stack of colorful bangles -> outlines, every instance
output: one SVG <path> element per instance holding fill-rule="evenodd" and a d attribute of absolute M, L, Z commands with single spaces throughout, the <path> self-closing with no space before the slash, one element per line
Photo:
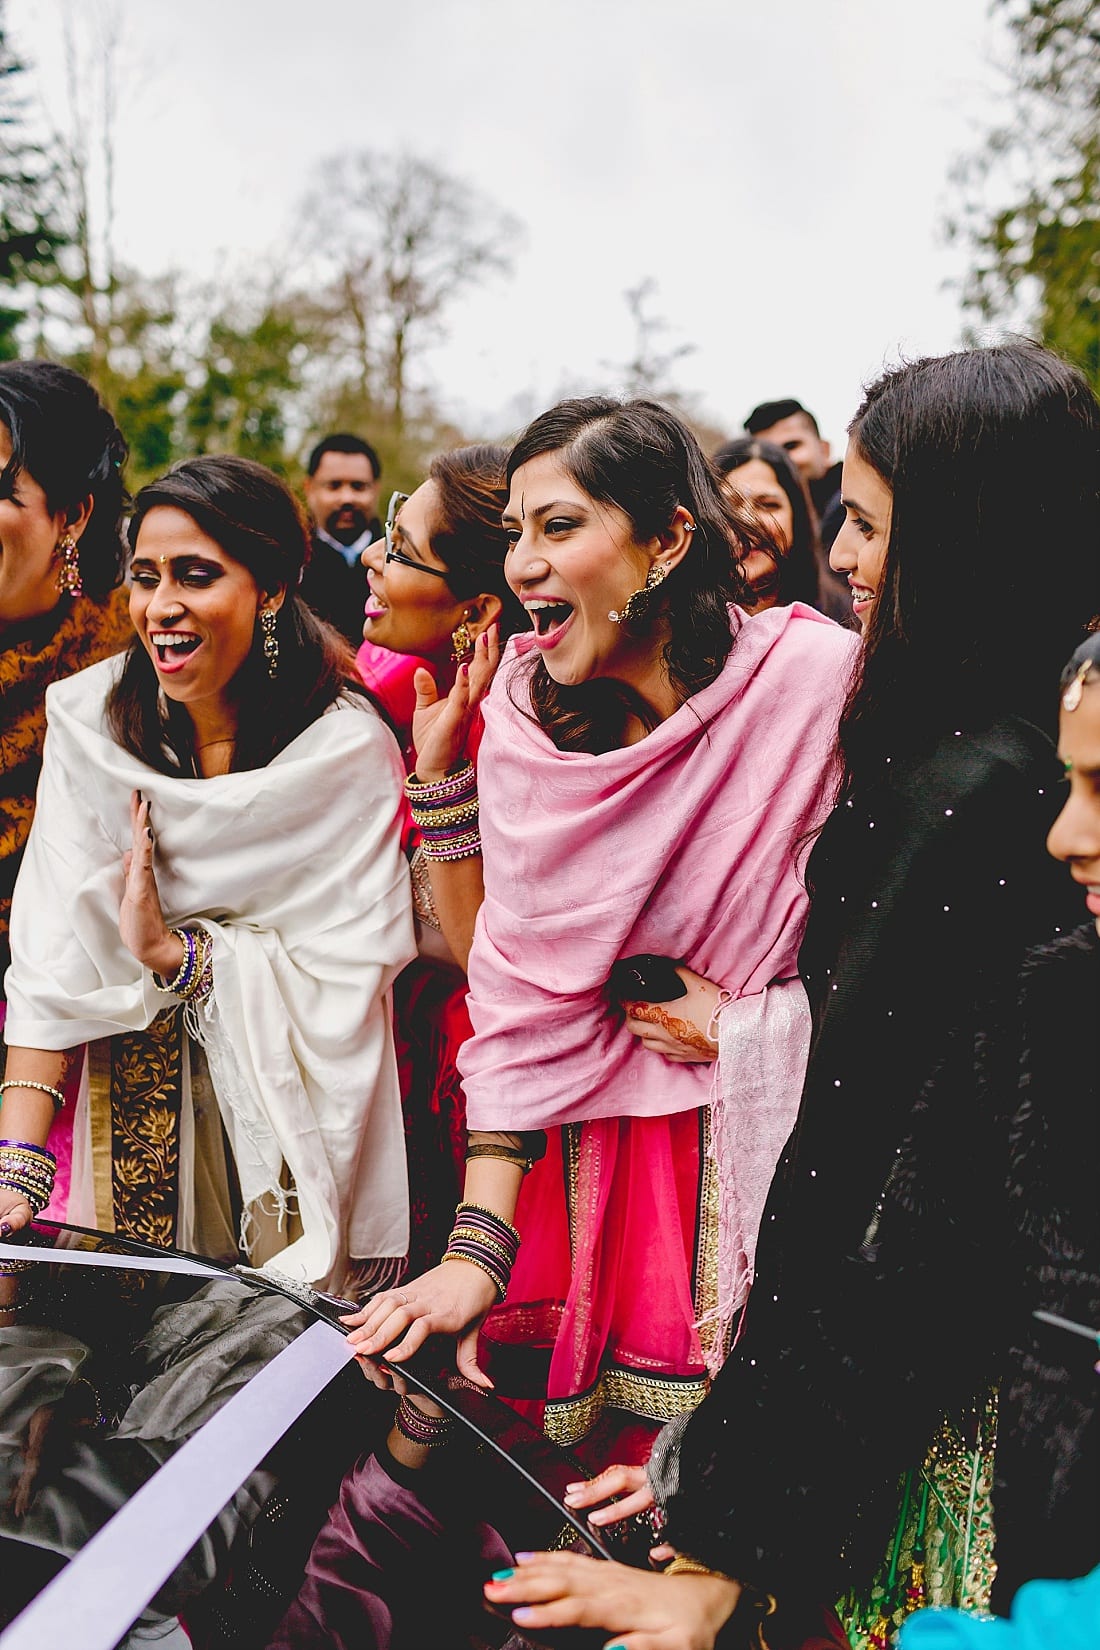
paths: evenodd
<path fill-rule="evenodd" d="M 395 1423 L 398 1430 L 409 1442 L 431 1449 L 446 1442 L 451 1426 L 450 1417 L 428 1415 L 411 1401 L 408 1396 L 402 1396 L 396 1412 Z"/>
<path fill-rule="evenodd" d="M 182 1001 L 202 1003 L 209 995 L 213 984 L 212 961 L 212 940 L 206 928 L 200 926 L 196 928 L 172 928 L 169 932 L 182 941 L 184 948 L 184 956 L 179 970 L 170 981 L 154 973 L 154 986 L 160 992 L 173 995 Z"/>
<path fill-rule="evenodd" d="M 49 1203 L 52 1193 L 56 1169 L 56 1158 L 46 1147 L 23 1141 L 0 1140 L 0 1187 L 16 1192 L 26 1200 L 36 1217 Z"/>
<path fill-rule="evenodd" d="M 478 1267 L 489 1276 L 496 1286 L 501 1302 L 505 1299 L 511 1272 L 518 1253 L 520 1235 L 514 1227 L 490 1210 L 472 1203 L 462 1203 L 457 1208 L 455 1226 L 450 1235 L 442 1262 L 463 1260 Z"/>
<path fill-rule="evenodd" d="M 430 861 L 455 861 L 481 854 L 479 811 L 476 775 L 472 761 L 440 782 L 422 782 L 412 774 L 406 780 L 405 791 L 414 824 L 420 833 L 423 854 Z"/>
<path fill-rule="evenodd" d="M 16 1192 L 29 1205 L 33 1217 L 37 1217 L 49 1202 L 52 1194 L 56 1169 L 56 1158 L 47 1148 L 28 1142 L 13 1140 L 0 1140 L 0 1189 Z M 16 1259 L 0 1261 L 0 1276 L 8 1276 L 29 1266 L 30 1262 Z"/>

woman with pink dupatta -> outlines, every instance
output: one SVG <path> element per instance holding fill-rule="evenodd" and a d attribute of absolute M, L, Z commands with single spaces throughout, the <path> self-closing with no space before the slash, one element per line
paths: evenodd
<path fill-rule="evenodd" d="M 737 559 L 762 543 L 762 530 L 728 501 L 692 435 L 674 414 L 652 402 L 563 401 L 526 430 L 508 459 L 507 580 L 534 623 L 534 636 L 511 642 L 486 702 L 478 773 L 486 893 L 469 959 L 471 1038 L 461 1056 L 472 1151 L 455 1227 L 441 1265 L 374 1299 L 350 1320 L 357 1350 L 401 1362 L 435 1332 L 458 1335 L 457 1369 L 471 1381 L 536 1405 L 551 1438 L 603 1455 L 613 1436 L 618 1459 L 644 1459 L 657 1426 L 701 1401 L 746 1294 L 768 1180 L 798 1107 L 810 1020 L 795 962 L 808 906 L 798 856 L 833 801 L 835 735 L 856 642 L 800 603 L 749 619 L 735 605 L 748 597 Z M 617 964 L 646 955 L 678 962 L 723 986 L 721 1060 L 735 1062 L 734 1113 L 711 1124 L 715 1023 L 696 1026 L 704 1062 L 668 1059 L 632 1037 L 611 975 Z M 693 1016 L 691 994 L 659 1007 L 669 1021 Z M 446 796 L 425 799 L 445 832 Z M 653 963 L 627 963 L 642 978 Z"/>

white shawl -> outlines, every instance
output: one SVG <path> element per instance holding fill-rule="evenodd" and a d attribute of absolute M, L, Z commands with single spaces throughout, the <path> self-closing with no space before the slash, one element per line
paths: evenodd
<path fill-rule="evenodd" d="M 121 942 L 118 926 L 131 790 L 150 798 L 157 883 L 167 923 L 203 922 L 213 935 L 214 992 L 200 1029 L 246 1203 L 275 1196 L 284 1160 L 293 1178 L 304 1234 L 276 1257 L 281 1272 L 319 1282 L 345 1257 L 398 1257 L 408 1250 L 408 1195 L 399 1089 L 386 991 L 415 952 L 408 875 L 400 843 L 403 774 L 395 741 L 373 710 L 357 700 L 340 700 L 263 769 L 200 780 L 160 775 L 117 745 L 105 725 L 105 700 L 122 661 L 112 658 L 49 688 L 46 698 L 48 729 L 35 819 L 13 900 L 6 1041 L 11 1045 L 58 1050 L 152 1023 L 167 1001 Z"/>

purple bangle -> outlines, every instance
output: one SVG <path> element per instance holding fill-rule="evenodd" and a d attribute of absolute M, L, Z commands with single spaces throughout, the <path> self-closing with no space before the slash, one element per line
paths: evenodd
<path fill-rule="evenodd" d="M 24 1141 L 0 1139 L 0 1151 L 5 1148 L 24 1149 L 41 1155 L 48 1159 L 56 1169 L 56 1156 L 46 1147 Z"/>

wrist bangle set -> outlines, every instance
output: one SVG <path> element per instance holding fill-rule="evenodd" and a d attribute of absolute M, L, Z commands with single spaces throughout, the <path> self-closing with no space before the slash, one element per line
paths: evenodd
<path fill-rule="evenodd" d="M 442 1261 L 463 1260 L 478 1267 L 492 1279 L 501 1301 L 505 1299 L 512 1268 L 518 1253 L 520 1235 L 516 1229 L 492 1211 L 476 1204 L 462 1203 L 457 1208 L 455 1226 L 450 1235 Z"/>
<path fill-rule="evenodd" d="M 476 773 L 472 762 L 467 762 L 463 767 L 440 782 L 422 782 L 413 774 L 406 779 L 405 790 L 413 822 L 421 836 L 421 848 L 428 861 L 455 861 L 481 854 Z"/>
<path fill-rule="evenodd" d="M 451 1419 L 446 1416 L 435 1417 L 427 1414 L 412 1402 L 408 1396 L 402 1396 L 396 1412 L 395 1421 L 397 1429 L 405 1439 L 412 1443 L 431 1449 L 439 1446 L 446 1442 L 451 1429 Z"/>
<path fill-rule="evenodd" d="M 176 996 L 180 1001 L 202 1003 L 209 995 L 213 984 L 212 961 L 212 941 L 207 928 L 200 926 L 194 928 L 173 928 L 169 931 L 184 944 L 184 956 L 180 968 L 170 981 L 153 972 L 154 989 L 162 993 Z"/>
<path fill-rule="evenodd" d="M 53 1153 L 45 1147 L 29 1142 L 14 1140 L 0 1140 L 0 1188 L 15 1192 L 28 1203 L 33 1217 L 37 1217 L 50 1201 L 56 1172 L 56 1160 Z M 0 1262 L 0 1271 L 9 1271 L 28 1263 Z"/>

